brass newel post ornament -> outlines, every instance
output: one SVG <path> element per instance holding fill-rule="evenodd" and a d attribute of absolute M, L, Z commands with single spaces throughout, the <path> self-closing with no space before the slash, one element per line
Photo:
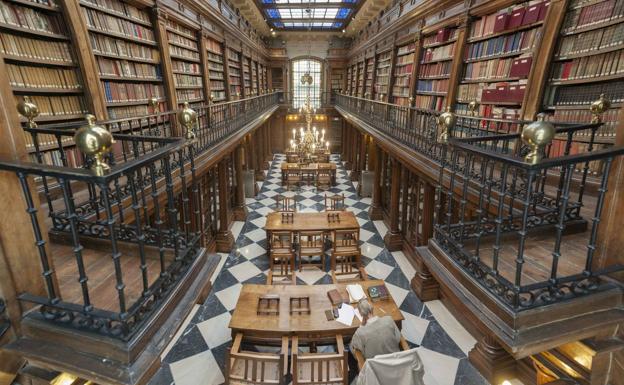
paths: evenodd
<path fill-rule="evenodd" d="M 32 103 L 29 96 L 24 96 L 23 100 L 17 106 L 18 113 L 27 119 L 27 125 L 30 129 L 38 127 L 34 120 L 39 114 L 39 110 L 36 104 Z"/>
<path fill-rule="evenodd" d="M 88 114 L 85 117 L 87 124 L 78 129 L 74 136 L 74 140 L 78 148 L 87 156 L 93 157 L 94 161 L 90 168 L 96 176 L 101 176 L 110 171 L 110 166 L 104 161 L 104 155 L 110 151 L 114 142 L 112 134 L 104 127 L 96 124 L 96 120 L 94 115 Z"/>
<path fill-rule="evenodd" d="M 152 113 L 157 113 L 159 109 L 159 103 L 157 98 L 153 97 L 148 100 L 148 106 L 152 109 Z"/>
<path fill-rule="evenodd" d="M 409 108 L 413 107 L 414 99 L 413 97 L 409 97 L 408 100 L 408 107 L 411 107 Z"/>
<path fill-rule="evenodd" d="M 522 141 L 530 147 L 530 152 L 525 156 L 524 160 L 529 163 L 536 164 L 540 162 L 543 157 L 545 148 L 554 138 L 556 130 L 553 124 L 545 120 L 546 114 L 538 114 L 537 118 L 538 120 L 524 127 L 521 134 Z"/>
<path fill-rule="evenodd" d="M 179 123 L 185 130 L 185 135 L 186 139 L 192 140 L 196 138 L 195 125 L 198 124 L 198 114 L 194 110 L 190 108 L 188 102 L 184 102 L 183 107 L 184 108 L 177 113 L 177 118 Z"/>
<path fill-rule="evenodd" d="M 212 104 L 214 101 L 215 97 L 214 93 L 211 93 L 209 97 L 209 104 Z"/>
<path fill-rule="evenodd" d="M 472 100 L 468 105 L 468 109 L 473 117 L 477 115 L 480 105 L 478 101 L 474 100 Z"/>
<path fill-rule="evenodd" d="M 598 100 L 594 101 L 590 106 L 590 110 L 592 114 L 592 123 L 601 123 L 602 119 L 601 115 L 608 110 L 611 106 L 611 102 L 607 99 L 606 100 L 605 94 L 601 94 Z"/>
<path fill-rule="evenodd" d="M 450 111 L 450 107 L 447 107 L 447 111 L 439 115 L 438 120 L 438 126 L 439 130 L 438 141 L 440 143 L 448 143 L 449 134 L 450 130 L 454 127 L 456 120 L 456 115 Z"/>

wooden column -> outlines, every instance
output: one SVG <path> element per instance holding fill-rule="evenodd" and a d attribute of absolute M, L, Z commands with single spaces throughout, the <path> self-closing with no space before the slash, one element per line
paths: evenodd
<path fill-rule="evenodd" d="M 455 45 L 451 71 L 449 81 L 448 91 L 446 101 L 446 107 L 452 109 L 456 101 L 459 84 L 462 76 L 463 58 L 466 42 L 468 20 L 466 17 L 458 28 L 457 39 Z"/>
<path fill-rule="evenodd" d="M 271 162 L 273 157 L 272 155 L 271 144 L 271 121 L 270 119 L 264 125 L 265 129 L 264 131 L 265 155 L 264 160 L 265 158 L 265 163 L 264 163 L 267 169 L 269 168 L 269 163 L 267 162 Z"/>
<path fill-rule="evenodd" d="M 245 221 L 248 213 L 245 202 L 244 184 L 243 177 L 243 163 L 244 151 L 243 146 L 241 143 L 235 150 L 234 156 L 235 180 L 236 185 L 235 196 L 235 204 L 234 208 L 233 213 L 234 220 L 241 221 Z"/>
<path fill-rule="evenodd" d="M 255 157 L 255 170 L 256 180 L 263 181 L 264 179 L 263 167 L 264 163 L 264 154 L 263 137 L 262 133 L 263 125 L 254 132 L 253 137 L 254 138 L 251 144 Z"/>
<path fill-rule="evenodd" d="M 229 200 L 228 177 L 227 160 L 225 157 L 218 163 L 219 211 L 219 217 L 220 229 L 216 236 L 216 248 L 218 252 L 228 253 L 232 251 L 234 244 L 234 237 L 229 227 L 230 225 Z"/>
<path fill-rule="evenodd" d="M 354 129 L 355 133 L 353 151 L 353 170 L 350 176 L 352 181 L 359 181 L 359 175 L 361 170 L 360 165 L 361 167 L 361 161 L 360 157 L 361 153 L 360 148 L 361 150 L 363 139 L 363 135 L 358 130 Z"/>
<path fill-rule="evenodd" d="M 350 123 L 345 122 L 344 133 L 344 156 L 345 164 L 344 166 L 346 170 L 351 169 L 352 165 L 351 153 L 352 141 L 352 128 Z"/>
<path fill-rule="evenodd" d="M 487 335 L 479 341 L 469 353 L 469 360 L 476 369 L 492 384 L 500 384 L 503 380 L 515 377 L 515 372 L 516 362 L 512 356 L 506 351 L 492 335 Z"/>
<path fill-rule="evenodd" d="M 422 302 L 439 299 L 439 285 L 431 274 L 417 250 L 415 260 L 415 275 L 411 282 L 411 287 Z M 422 216 L 422 230 L 423 240 L 422 244 L 418 244 L 418 246 L 423 246 L 427 244 L 429 239 L 433 236 L 433 226 L 435 207 L 435 187 L 431 184 L 425 181 L 424 190 Z"/>
<path fill-rule="evenodd" d="M 165 93 L 167 100 L 167 110 L 175 110 L 178 108 L 178 104 L 173 73 L 173 69 L 169 49 L 166 27 L 166 14 L 161 7 L 155 7 L 153 10 L 153 16 L 154 34 L 158 43 L 162 69 L 162 73 Z M 176 131 L 181 130 L 181 126 L 177 124 L 172 126 L 172 129 Z M 175 136 L 181 136 L 183 132 L 171 132 Z"/>
<path fill-rule="evenodd" d="M 383 166 L 382 162 L 383 158 L 381 151 L 382 151 L 378 145 L 374 145 L 375 170 L 372 195 L 372 200 L 370 208 L 368 213 L 371 220 L 383 220 L 383 214 L 381 206 L 381 196 L 382 170 Z"/>
<path fill-rule="evenodd" d="M 397 251 L 402 249 L 402 236 L 399 230 L 399 205 L 401 181 L 402 167 L 401 163 L 392 158 L 391 192 L 390 203 L 390 227 L 384 238 L 384 242 L 389 251 Z"/>

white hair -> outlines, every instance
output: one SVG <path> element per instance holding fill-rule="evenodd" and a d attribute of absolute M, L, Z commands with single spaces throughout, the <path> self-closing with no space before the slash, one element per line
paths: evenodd
<path fill-rule="evenodd" d="M 366 319 L 373 315 L 373 308 L 372 306 L 366 298 L 364 298 L 359 301 L 357 305 L 358 310 L 363 318 Z"/>

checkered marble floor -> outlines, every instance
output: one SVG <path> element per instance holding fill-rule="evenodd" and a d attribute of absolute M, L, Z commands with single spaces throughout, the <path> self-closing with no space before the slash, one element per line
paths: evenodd
<path fill-rule="evenodd" d="M 231 345 L 231 333 L 227 327 L 236 304 L 243 283 L 265 283 L 269 265 L 266 253 L 266 237 L 263 228 L 268 213 L 274 210 L 276 194 L 298 196 L 299 211 L 306 212 L 323 211 L 325 191 L 318 191 L 313 187 L 303 187 L 296 191 L 286 191 L 281 184 L 280 164 L 285 160 L 285 156 L 276 154 L 257 197 L 247 200 L 249 214 L 246 222 L 235 222 L 233 230 L 236 241 L 235 250 L 228 255 L 224 254 L 221 263 L 213 279 L 213 290 L 204 304 L 195 307 L 175 339 L 162 356 L 162 366 L 149 384 L 156 385 L 208 385 L 224 383 L 223 372 L 226 348 Z M 332 155 L 332 161 L 338 164 L 336 185 L 328 192 L 345 194 L 347 209 L 354 212 L 361 226 L 362 259 L 369 276 L 384 280 L 389 291 L 405 317 L 402 330 L 404 336 L 412 346 L 418 346 L 419 354 L 425 365 L 425 381 L 427 385 L 483 385 L 487 383 L 468 361 L 467 354 L 476 342 L 438 300 L 423 304 L 410 289 L 410 280 L 414 273 L 413 268 L 402 252 L 389 252 L 384 246 L 383 237 L 387 229 L 381 221 L 371 221 L 367 214 L 371 198 L 358 198 L 355 188 L 338 157 Z M 321 284 L 332 283 L 326 267 L 325 271 L 318 269 L 306 270 L 297 273 L 298 284 Z"/>

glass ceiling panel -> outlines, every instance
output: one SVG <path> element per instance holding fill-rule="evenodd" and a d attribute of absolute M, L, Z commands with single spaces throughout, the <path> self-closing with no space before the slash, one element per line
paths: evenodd
<path fill-rule="evenodd" d="M 343 28 L 348 23 L 348 19 L 352 17 L 357 9 L 358 0 L 260 0 L 261 7 L 265 14 L 268 22 L 272 27 L 279 28 L 293 28 L 338 29 Z"/>

